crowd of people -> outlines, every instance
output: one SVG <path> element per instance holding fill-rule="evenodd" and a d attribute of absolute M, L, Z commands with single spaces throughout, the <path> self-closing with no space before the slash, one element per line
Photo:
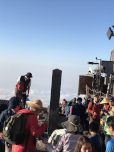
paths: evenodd
<path fill-rule="evenodd" d="M 83 130 L 81 131 L 80 132 L 82 138 L 82 135 L 85 135 L 90 138 L 92 144 L 93 150 L 89 150 L 91 151 L 98 152 L 113 152 L 114 150 L 113 133 L 114 127 L 113 123 L 114 125 L 114 97 L 111 96 L 110 98 L 103 98 L 99 99 L 99 95 L 96 93 L 95 93 L 92 99 L 90 95 L 86 95 L 84 98 L 84 102 L 82 103 L 82 97 L 74 98 L 70 101 L 68 101 L 65 99 L 64 98 L 62 104 L 60 104 L 59 109 L 59 113 L 63 116 L 68 118 L 68 120 L 71 119 L 72 116 L 77 116 L 80 120 L 80 128 Z M 75 148 L 76 152 L 78 152 L 77 148 Z M 72 123 L 73 124 L 77 125 L 78 124 Z M 64 126 L 64 125 L 62 126 L 66 128 L 68 128 Z M 59 132 L 60 136 L 62 135 Z M 77 146 L 77 142 L 76 140 L 76 144 Z M 73 145 L 72 148 L 74 149 Z"/>
<path fill-rule="evenodd" d="M 84 96 L 84 102 L 82 103 L 82 97 L 74 98 L 70 101 L 63 99 L 63 103 L 59 105 L 59 112 L 60 116 L 66 117 L 67 121 L 61 123 L 61 130 L 60 126 L 55 130 L 47 140 L 40 136 L 45 132 L 46 132 L 49 126 L 49 122 L 45 121 L 39 128 L 38 121 L 38 116 L 41 111 L 47 111 L 47 109 L 43 107 L 43 104 L 41 100 L 34 100 L 33 102 L 29 101 L 26 101 L 26 97 L 29 95 L 31 83 L 32 74 L 28 73 L 24 76 L 20 76 L 17 81 L 15 91 L 15 96 L 10 98 L 9 103 L 8 109 L 4 110 L 0 115 L 0 137 L 5 145 L 5 152 L 35 152 L 36 146 L 36 137 L 40 137 L 43 143 L 46 144 L 46 149 L 50 152 L 114 152 L 114 97 L 106 98 L 99 99 L 99 96 L 96 92 L 92 97 L 89 95 Z M 26 104 L 30 107 L 25 109 L 25 105 Z"/>

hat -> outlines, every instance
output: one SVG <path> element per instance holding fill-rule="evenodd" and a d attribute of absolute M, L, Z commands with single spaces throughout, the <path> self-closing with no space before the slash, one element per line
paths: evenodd
<path fill-rule="evenodd" d="M 77 132 L 75 131 L 80 132 L 82 131 L 80 124 L 80 120 L 81 121 L 79 117 L 75 115 L 71 115 L 68 119 L 68 121 L 62 123 L 61 125 L 65 128 L 70 132 Z"/>
<path fill-rule="evenodd" d="M 109 98 L 105 98 L 99 103 L 102 104 L 109 103 Z"/>
<path fill-rule="evenodd" d="M 95 97 L 100 95 L 96 93 L 92 96 Z"/>
<path fill-rule="evenodd" d="M 8 109 L 15 109 L 19 104 L 20 102 L 21 104 L 21 100 L 17 97 L 12 97 L 11 99 L 10 97 Z"/>
<path fill-rule="evenodd" d="M 83 98 L 79 97 L 78 96 L 77 101 L 81 101 L 82 103 L 82 99 Z"/>
<path fill-rule="evenodd" d="M 27 77 L 32 78 L 33 77 L 31 73 L 29 71 L 26 75 Z"/>
<path fill-rule="evenodd" d="M 75 97 L 71 100 L 76 101 L 76 97 Z"/>
<path fill-rule="evenodd" d="M 108 113 L 112 116 L 114 116 L 114 105 L 109 112 L 108 110 Z"/>
<path fill-rule="evenodd" d="M 112 103 L 114 101 L 114 97 L 110 97 L 109 101 L 110 99 L 111 101 Z"/>
<path fill-rule="evenodd" d="M 35 107 L 40 109 L 44 111 L 47 111 L 47 109 L 43 107 L 43 105 L 41 101 L 42 100 L 34 100 L 33 102 L 29 101 L 25 102 L 31 107 Z"/>

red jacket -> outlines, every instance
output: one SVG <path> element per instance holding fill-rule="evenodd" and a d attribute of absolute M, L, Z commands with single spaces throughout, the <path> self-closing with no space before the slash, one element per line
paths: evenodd
<path fill-rule="evenodd" d="M 30 131 L 30 133 L 29 138 L 26 150 L 26 152 L 34 152 L 36 147 L 36 138 L 34 143 L 34 137 L 39 136 L 40 136 L 44 133 L 47 128 L 47 126 L 44 122 L 44 125 L 43 123 L 41 127 L 38 126 L 38 122 L 37 117 L 34 113 L 34 112 L 31 111 L 26 109 L 23 109 L 18 112 L 19 113 L 30 113 L 34 115 L 28 115 L 27 118 L 25 125 L 25 130 L 24 132 L 26 136 Z M 12 145 L 12 152 L 24 152 L 25 148 L 26 142 L 27 139 L 25 139 L 22 144 L 18 145 Z"/>
<path fill-rule="evenodd" d="M 99 116 L 100 112 L 100 104 L 95 104 L 95 102 L 92 109 L 92 103 L 91 101 L 88 105 L 88 112 L 92 114 L 91 118 L 92 117 L 94 119 L 100 119 L 100 114 Z M 92 113 L 96 112 L 98 115 L 95 115 Z"/>
<path fill-rule="evenodd" d="M 103 109 L 106 109 L 107 112 L 110 107 L 110 105 L 107 105 L 105 108 L 103 105 Z"/>

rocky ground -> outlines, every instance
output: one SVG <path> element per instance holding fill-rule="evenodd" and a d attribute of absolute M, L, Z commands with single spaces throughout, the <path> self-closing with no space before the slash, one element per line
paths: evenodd
<path fill-rule="evenodd" d="M 40 115 L 38 117 L 38 123 L 40 127 L 45 120 L 49 121 L 49 112 L 48 114 L 49 110 L 48 109 L 48 112 L 44 112 L 40 113 Z M 34 152 L 47 152 L 46 147 L 46 146 L 42 141 L 37 139 L 36 144 L 36 151 Z M 61 123 L 68 120 L 67 119 L 67 118 L 64 117 L 59 115 L 58 124 L 58 128 L 61 128 Z M 46 131 L 46 133 L 47 133 L 47 132 Z"/>

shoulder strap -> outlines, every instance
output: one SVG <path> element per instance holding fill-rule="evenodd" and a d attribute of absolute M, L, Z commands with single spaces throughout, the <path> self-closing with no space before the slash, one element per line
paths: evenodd
<path fill-rule="evenodd" d="M 27 152 L 26 151 L 27 146 L 30 133 L 30 131 L 26 136 L 27 139 L 25 147 L 25 151 L 23 152 Z M 27 117 L 29 115 L 34 115 L 31 113 L 26 113 Z"/>
<path fill-rule="evenodd" d="M 8 119 L 10 116 L 10 108 L 8 111 Z"/>

